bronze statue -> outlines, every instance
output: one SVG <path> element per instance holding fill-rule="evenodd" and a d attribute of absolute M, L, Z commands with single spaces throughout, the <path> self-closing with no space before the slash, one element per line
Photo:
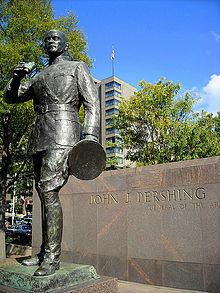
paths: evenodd
<path fill-rule="evenodd" d="M 32 69 L 32 64 L 21 63 L 15 68 L 13 77 L 9 82 L 5 90 L 5 101 L 8 103 L 18 103 L 33 99 L 36 115 L 29 142 L 29 147 L 28 152 L 33 158 L 35 181 L 35 186 L 41 201 L 42 217 L 42 243 L 40 253 L 36 256 L 23 261 L 23 266 L 40 265 L 34 274 L 36 276 L 45 276 L 53 274 L 59 267 L 60 260 L 63 220 L 62 209 L 58 194 L 60 190 L 67 181 L 70 171 L 68 163 L 68 156 L 73 146 L 80 141 L 81 133 L 81 129 L 78 117 L 78 111 L 82 103 L 85 110 L 84 128 L 83 131 L 84 138 L 89 140 L 98 141 L 100 122 L 100 103 L 98 97 L 97 90 L 89 71 L 85 63 L 81 61 L 69 61 L 66 53 L 68 46 L 66 35 L 61 31 L 52 29 L 48 31 L 44 39 L 45 49 L 49 57 L 49 66 L 32 78 L 22 84 L 20 84 L 26 73 Z"/>

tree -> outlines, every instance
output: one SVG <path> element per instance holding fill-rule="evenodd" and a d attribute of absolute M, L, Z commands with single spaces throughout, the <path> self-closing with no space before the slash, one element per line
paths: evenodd
<path fill-rule="evenodd" d="M 215 132 L 216 131 L 219 137 L 220 137 L 220 110 L 218 113 L 217 111 L 217 115 L 218 116 L 214 117 L 215 128 Z"/>
<path fill-rule="evenodd" d="M 124 145 L 127 150 L 126 158 L 140 165 L 154 164 L 178 161 L 190 159 L 214 156 L 220 154 L 219 136 L 215 130 L 215 126 L 217 126 L 217 119 L 213 115 L 202 111 L 201 115 L 193 112 L 193 105 L 199 100 L 188 93 L 180 95 L 181 86 L 161 78 L 159 81 L 153 84 L 142 81 L 138 84 L 141 89 L 131 96 L 129 100 L 123 99 L 119 107 L 119 112 L 114 119 L 114 127 L 118 128 Z"/>
<path fill-rule="evenodd" d="M 114 157 L 108 158 L 107 158 L 106 162 L 108 162 L 106 163 L 110 165 L 111 166 L 107 169 L 110 170 L 116 170 L 117 169 L 117 165 L 119 164 L 118 158 L 115 156 Z"/>
<path fill-rule="evenodd" d="M 14 105 L 9 105 L 3 102 L 3 92 L 6 85 L 12 75 L 14 67 L 22 61 L 28 62 L 33 61 L 37 65 L 33 74 L 38 73 L 47 63 L 47 58 L 43 48 L 43 39 L 47 30 L 53 28 L 63 30 L 67 35 L 69 46 L 68 54 L 71 60 L 75 59 L 84 61 L 91 67 L 93 60 L 88 57 L 87 52 L 87 43 L 85 34 L 78 28 L 78 20 L 71 12 L 66 16 L 61 16 L 58 20 L 54 16 L 51 1 L 45 0 L 4 0 L 0 0 L 0 98 L 0 157 L 1 161 L 0 182 L 0 198 L 1 212 L 2 220 L 4 217 L 4 209 L 6 193 L 15 181 L 21 180 L 22 176 L 18 177 L 22 170 L 29 176 L 33 176 L 30 165 L 27 160 L 24 163 L 24 147 L 27 143 L 28 137 L 34 115 L 32 100 L 24 104 Z M 4 225 L 4 219 L 0 223 Z M 14 176 L 15 172 L 18 175 Z"/>

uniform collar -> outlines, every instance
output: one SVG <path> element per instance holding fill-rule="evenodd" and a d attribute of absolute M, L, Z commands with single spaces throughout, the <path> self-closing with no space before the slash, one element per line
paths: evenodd
<path fill-rule="evenodd" d="M 53 65 L 63 61 L 67 61 L 68 59 L 69 58 L 65 55 L 61 55 L 57 57 L 56 57 L 50 65 Z"/>

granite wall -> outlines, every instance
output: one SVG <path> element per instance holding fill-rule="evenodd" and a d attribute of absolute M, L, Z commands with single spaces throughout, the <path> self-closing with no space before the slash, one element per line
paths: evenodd
<path fill-rule="evenodd" d="M 95 265 L 99 274 L 147 284 L 213 292 L 220 292 L 220 157 L 209 158 L 121 170 L 105 172 L 95 180 L 89 181 L 82 181 L 72 177 L 61 191 L 60 197 L 62 202 L 64 214 L 64 231 L 62 247 L 62 260 L 69 262 Z M 40 205 L 35 193 L 34 198 L 33 225 L 33 255 L 38 251 L 40 244 Z"/>

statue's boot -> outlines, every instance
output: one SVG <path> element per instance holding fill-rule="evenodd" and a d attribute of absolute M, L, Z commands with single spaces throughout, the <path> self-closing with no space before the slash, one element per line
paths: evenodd
<path fill-rule="evenodd" d="M 45 254 L 45 250 L 46 249 L 42 248 L 44 245 L 45 244 L 42 244 L 41 249 L 40 253 L 39 253 L 35 256 L 31 258 L 23 260 L 22 263 L 22 265 L 29 266 L 34 266 L 39 265 L 43 262 Z"/>
<path fill-rule="evenodd" d="M 61 251 L 61 245 L 63 225 L 63 217 L 61 204 L 59 198 L 57 191 L 51 191 L 43 194 L 43 198 L 45 203 L 45 251 L 46 253 L 43 261 L 39 267 L 34 274 L 36 276 L 47 276 L 55 273 L 55 271 L 59 269 L 60 262 L 59 258 Z"/>
<path fill-rule="evenodd" d="M 42 220 L 41 218 L 42 228 L 42 243 L 40 252 L 35 256 L 31 258 L 23 260 L 22 263 L 22 265 L 29 266 L 34 266 L 39 265 L 43 262 L 45 254 L 45 234 L 45 219 L 44 204 L 43 199 L 39 190 L 38 189 L 38 194 L 41 201 L 41 214 Z"/>

